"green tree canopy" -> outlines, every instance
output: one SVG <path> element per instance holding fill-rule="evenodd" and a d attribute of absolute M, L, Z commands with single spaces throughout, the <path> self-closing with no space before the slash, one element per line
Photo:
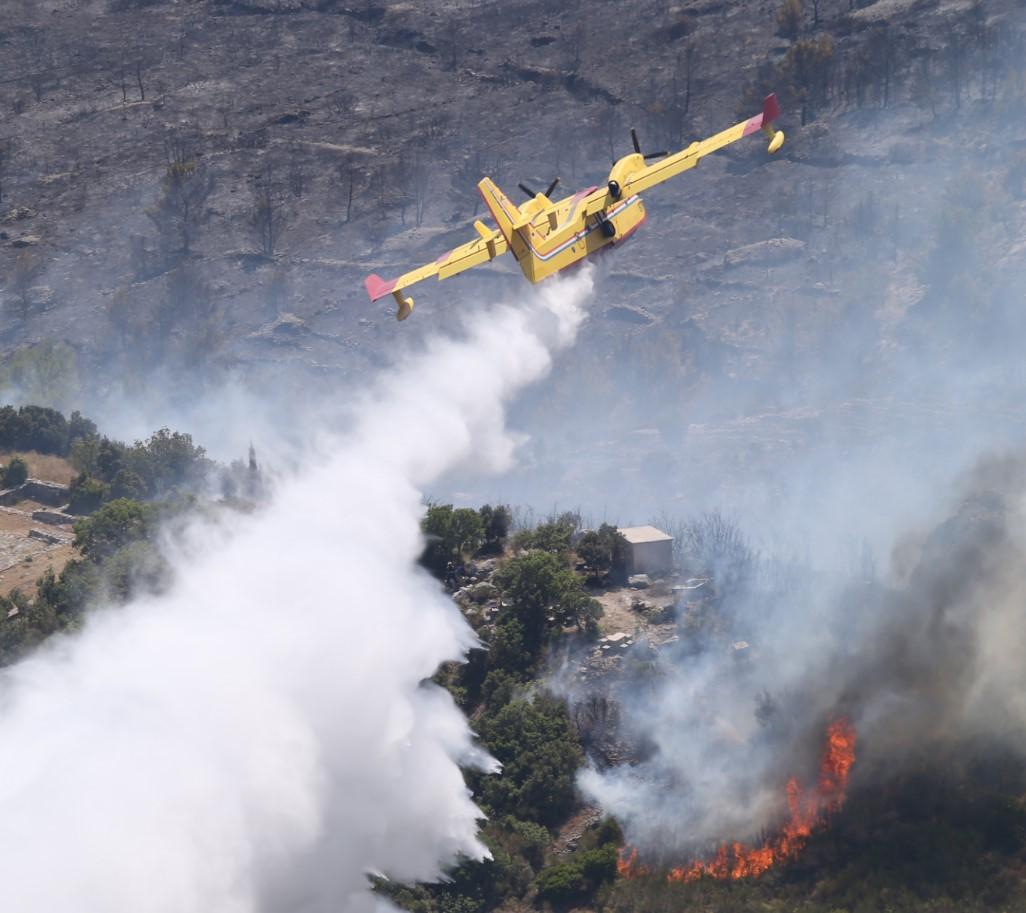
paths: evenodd
<path fill-rule="evenodd" d="M 502 775 L 485 777 L 481 800 L 496 814 L 511 814 L 522 820 L 544 823 L 556 822 L 572 807 L 574 800 L 574 775 L 582 759 L 580 743 L 564 703 L 545 694 L 530 700 L 513 700 L 493 715 L 482 718 L 480 729 L 482 742 L 503 765 Z"/>
<path fill-rule="evenodd" d="M 441 505 L 430 505 L 422 522 L 422 530 L 428 541 L 420 562 L 440 579 L 444 576 L 447 564 L 451 561 L 460 561 L 464 555 L 476 553 L 484 537 L 484 526 L 480 512 L 467 508 L 454 508 L 451 504 Z"/>
<path fill-rule="evenodd" d="M 149 495 L 154 497 L 200 481 L 210 467 L 210 461 L 206 458 L 204 448 L 194 445 L 191 435 L 162 428 L 156 432 L 145 442 L 136 442 L 125 454 L 124 465 L 145 482 Z"/>
<path fill-rule="evenodd" d="M 584 564 L 592 579 L 601 579 L 610 574 L 617 579 L 623 579 L 627 566 L 628 544 L 615 526 L 603 523 L 597 531 L 587 531 L 581 537 L 576 546 L 576 553 Z"/>
<path fill-rule="evenodd" d="M 504 505 L 494 506 L 487 504 L 480 508 L 479 513 L 482 521 L 484 542 L 481 547 L 481 551 L 490 554 L 497 554 L 502 552 L 512 521 L 512 515 L 510 509 Z"/>
<path fill-rule="evenodd" d="M 534 656 L 539 650 L 549 627 L 556 624 L 575 624 L 580 628 L 586 627 L 601 615 L 601 608 L 585 591 L 579 578 L 567 568 L 564 560 L 555 554 L 543 551 L 531 551 L 525 555 L 512 559 L 494 576 L 494 581 L 510 599 L 512 613 L 522 624 L 525 648 Z"/>
<path fill-rule="evenodd" d="M 123 498 L 114 500 L 105 505 L 89 518 L 77 520 L 74 525 L 75 537 L 74 544 L 87 559 L 101 560 L 131 542 L 150 538 L 155 528 L 158 510 L 156 506 Z"/>

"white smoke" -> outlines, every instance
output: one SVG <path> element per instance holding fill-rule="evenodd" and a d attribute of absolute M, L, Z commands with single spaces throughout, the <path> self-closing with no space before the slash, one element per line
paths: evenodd
<path fill-rule="evenodd" d="M 478 813 L 457 764 L 494 765 L 475 745 L 465 720 L 444 690 L 424 684 L 441 662 L 462 657 L 475 637 L 454 606 L 415 564 L 420 548 L 421 487 L 462 464 L 497 472 L 509 464 L 515 441 L 504 429 L 504 405 L 519 388 L 547 373 L 552 351 L 573 341 L 591 281 L 585 274 L 545 288 L 523 307 L 491 309 L 472 318 L 461 340 L 437 339 L 377 383 L 357 407 L 354 430 L 343 442 L 321 442 L 316 463 L 280 487 L 273 504 L 229 534 L 209 526 L 194 528 L 177 554 L 178 576 L 170 593 L 92 615 L 84 630 L 5 672 L 0 687 L 0 908 L 21 913 L 142 913 L 364 910 L 375 904 L 365 874 L 373 871 L 400 880 L 434 879 L 461 854 L 479 858 L 487 852 L 476 836 Z"/>

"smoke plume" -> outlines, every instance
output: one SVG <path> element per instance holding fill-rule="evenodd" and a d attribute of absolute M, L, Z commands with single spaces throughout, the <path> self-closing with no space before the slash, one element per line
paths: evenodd
<path fill-rule="evenodd" d="M 1026 458 L 1022 454 L 983 459 L 950 492 L 930 523 L 896 537 L 887 573 L 817 573 L 763 557 L 761 571 L 745 593 L 735 593 L 715 608 L 719 632 L 683 634 L 679 645 L 660 651 L 644 683 L 630 681 L 616 695 L 624 704 L 625 733 L 641 748 L 638 764 L 581 772 L 582 790 L 625 823 L 628 840 L 651 858 L 677 864 L 724 841 L 754 839 L 780 825 L 787 813 L 784 785 L 789 777 L 814 784 L 824 731 L 833 719 L 850 719 L 860 738 L 854 781 L 864 786 L 907 770 L 995 751 L 1026 754 L 1026 668 L 1021 661 L 1026 645 L 1022 606 L 1026 597 Z M 729 645 L 744 638 L 752 646 L 740 653 Z"/>
<path fill-rule="evenodd" d="M 508 466 L 516 440 L 504 430 L 503 406 L 517 390 L 547 373 L 552 351 L 572 342 L 591 281 L 587 273 L 549 286 L 521 307 L 501 307 L 473 316 L 460 339 L 435 339 L 384 376 L 356 403 L 354 428 L 344 440 L 320 441 L 302 473 L 281 484 L 271 505 L 232 531 L 197 525 L 172 555 L 179 570 L 171 592 L 93 614 L 81 633 L 61 640 L 4 673 L 0 694 L 0 848 L 5 860 L 0 906 L 23 913 L 118 913 L 366 910 L 373 906 L 367 872 L 402 880 L 435 879 L 459 854 L 480 858 L 487 852 L 476 836 L 478 813 L 457 765 L 494 769 L 446 692 L 425 683 L 441 662 L 461 658 L 475 638 L 457 610 L 415 563 L 421 547 L 422 487 L 457 465 L 490 472 Z"/>

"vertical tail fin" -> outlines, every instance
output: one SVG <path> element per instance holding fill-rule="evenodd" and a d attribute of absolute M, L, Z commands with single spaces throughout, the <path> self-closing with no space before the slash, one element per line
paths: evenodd
<path fill-rule="evenodd" d="M 507 242 L 512 246 L 514 233 L 528 224 L 529 220 L 522 215 L 519 209 L 494 183 L 490 178 L 484 178 L 478 184 L 478 188 L 485 204 Z"/>

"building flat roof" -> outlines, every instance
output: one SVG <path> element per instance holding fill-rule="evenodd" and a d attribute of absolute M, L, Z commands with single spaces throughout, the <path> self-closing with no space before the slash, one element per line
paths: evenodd
<path fill-rule="evenodd" d="M 668 541 L 672 541 L 673 537 L 662 531 L 652 526 L 639 526 L 637 527 L 619 528 L 618 532 L 631 544 L 637 544 L 651 542 Z"/>

